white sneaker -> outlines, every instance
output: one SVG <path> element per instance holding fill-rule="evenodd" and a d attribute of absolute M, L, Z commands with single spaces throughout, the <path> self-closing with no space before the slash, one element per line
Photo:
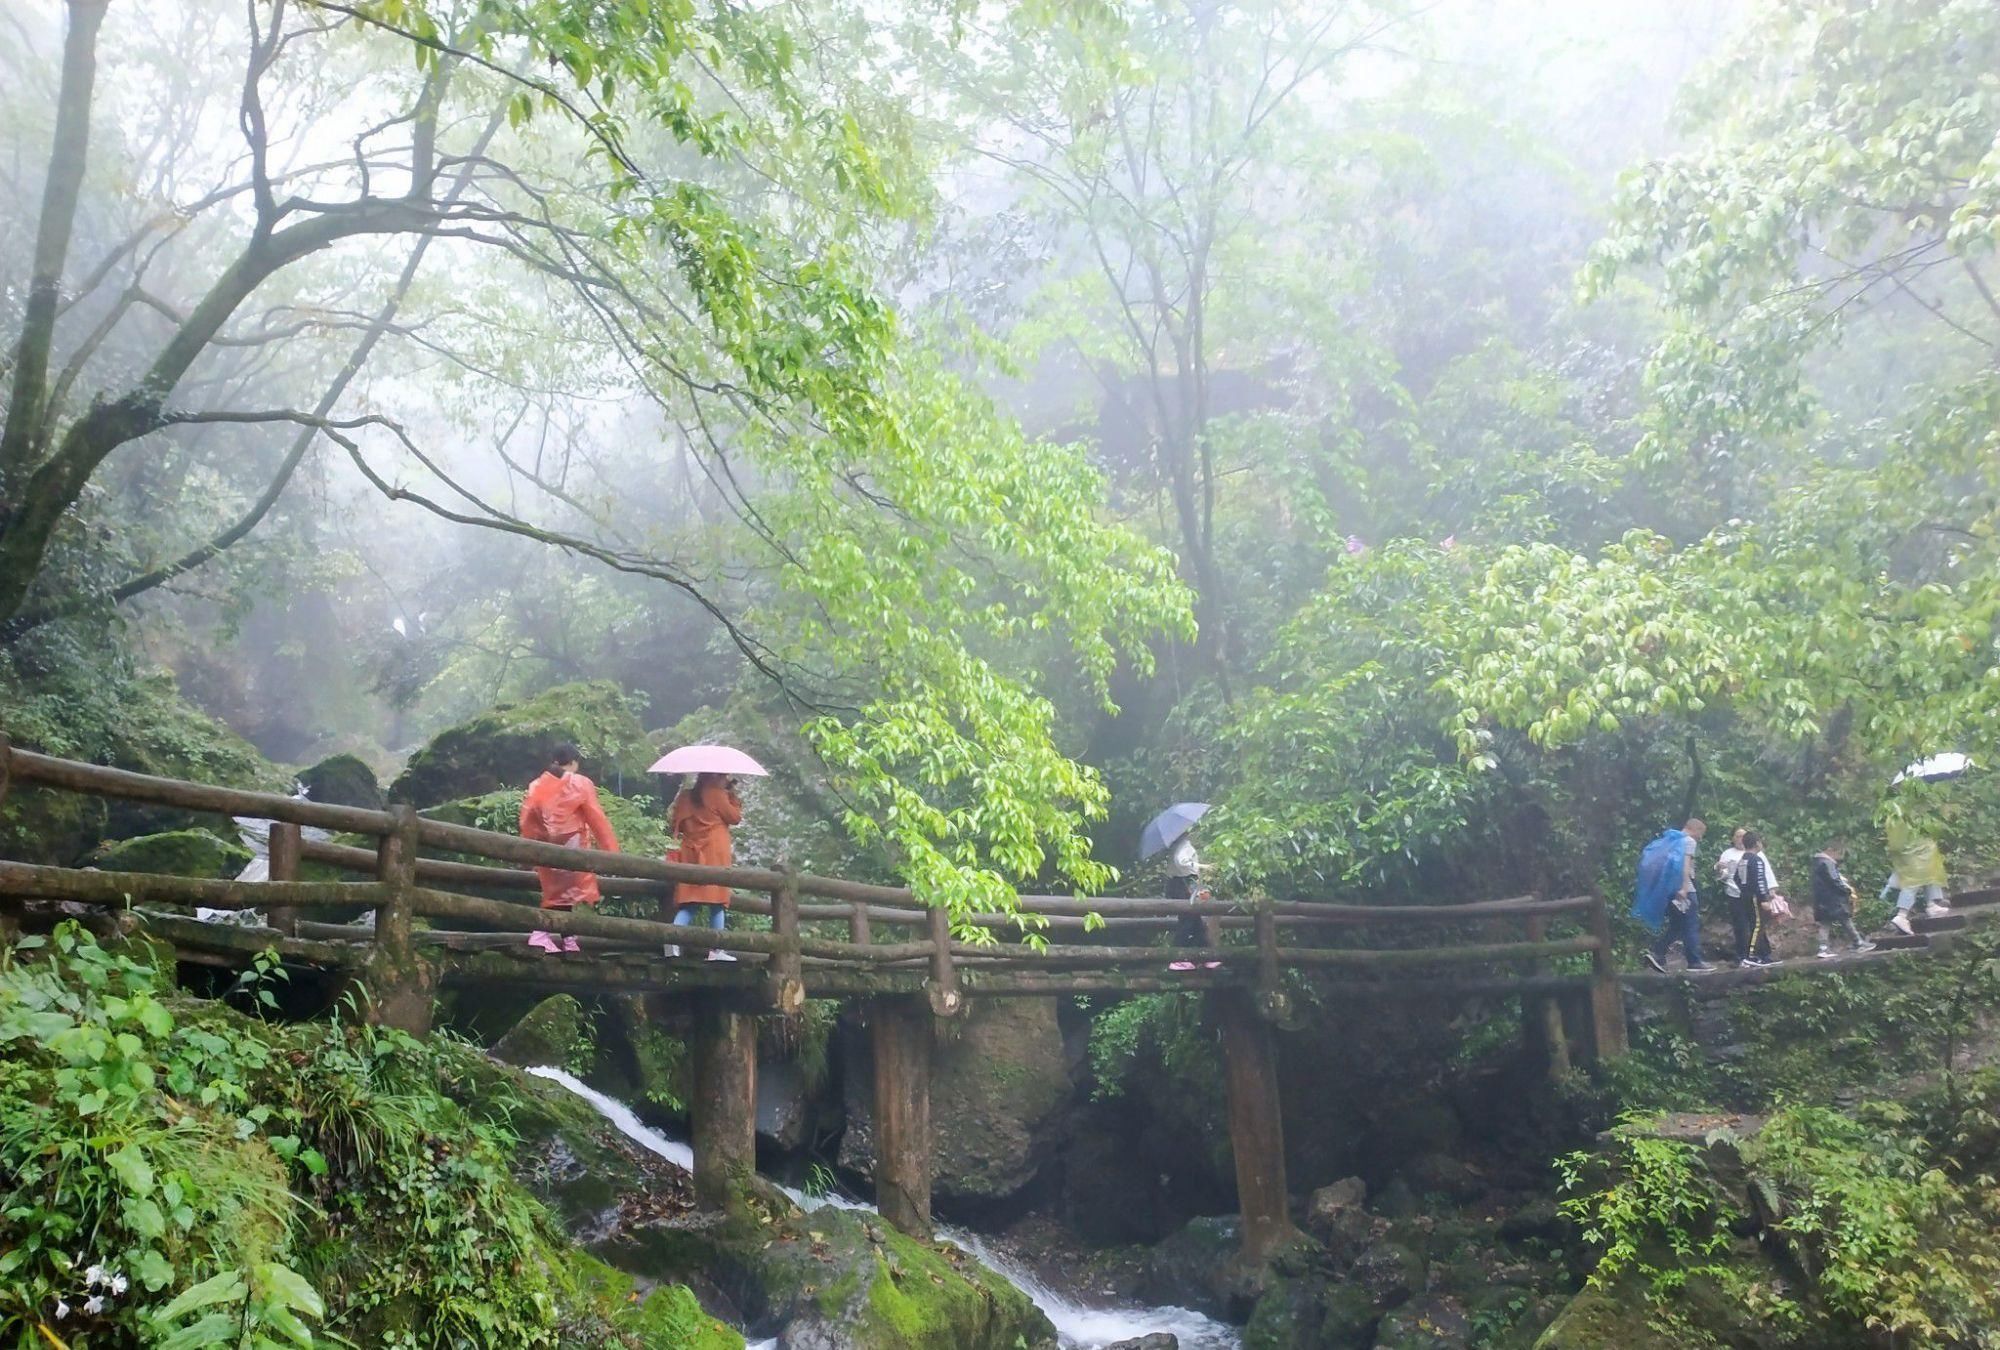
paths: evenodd
<path fill-rule="evenodd" d="M 1863 939 L 1854 946 L 1854 952 L 1862 954 L 1875 950 L 1877 945 L 1874 941 Z"/>
<path fill-rule="evenodd" d="M 711 950 L 707 955 L 706 960 L 711 961 L 734 962 L 738 959 L 726 952 L 718 950 Z"/>
<path fill-rule="evenodd" d="M 675 944 L 667 944 L 664 948 L 664 955 L 668 958 L 677 958 L 681 956 L 681 947 Z"/>
<path fill-rule="evenodd" d="M 1927 904 L 1925 910 L 1925 917 L 1936 917 L 1950 914 L 1950 906 L 1948 902 L 1943 900 L 1934 900 Z"/>
<path fill-rule="evenodd" d="M 1821 947 L 1817 953 L 1818 958 L 1824 960 L 1835 959 L 1836 953 L 1831 947 Z"/>
<path fill-rule="evenodd" d="M 1899 933 L 1908 936 L 1915 934 L 1907 911 L 1899 909 L 1889 922 L 1889 926 L 1893 928 Z"/>

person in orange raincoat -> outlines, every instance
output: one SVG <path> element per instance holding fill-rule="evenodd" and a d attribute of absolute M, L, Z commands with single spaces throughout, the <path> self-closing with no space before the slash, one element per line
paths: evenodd
<path fill-rule="evenodd" d="M 600 803 L 594 782 L 579 772 L 579 753 L 573 745 L 561 744 L 553 750 L 548 769 L 529 786 L 520 810 L 519 831 L 523 838 L 572 847 L 618 851 L 620 843 Z M 578 904 L 596 905 L 600 899 L 597 877 L 593 873 L 538 866 L 535 870 L 542 886 L 541 909 L 571 910 Z M 528 944 L 549 952 L 580 950 L 575 937 L 564 937 L 559 945 L 555 935 L 539 929 L 529 935 Z"/>
<path fill-rule="evenodd" d="M 676 796 L 671 811 L 671 828 L 678 841 L 678 861 L 725 868 L 733 863 L 732 827 L 741 822 L 743 809 L 732 780 L 724 774 L 702 773 Z M 719 885 L 677 883 L 675 893 L 675 912 L 672 922 L 679 926 L 691 925 L 695 907 L 708 907 L 711 928 L 722 930 L 730 900 L 730 888 Z M 719 950 L 710 950 L 709 960 L 734 960 L 733 956 Z M 679 955 L 678 947 L 670 947 L 669 955 Z"/>

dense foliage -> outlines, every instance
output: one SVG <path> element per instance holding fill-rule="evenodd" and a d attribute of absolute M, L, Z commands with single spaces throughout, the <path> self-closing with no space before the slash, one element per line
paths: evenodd
<path fill-rule="evenodd" d="M 66 925 L 47 938 L 23 938 L 0 956 L 0 1276 L 0 1334 L 16 1345 L 309 1346 L 638 1345 L 626 1322 L 639 1311 L 606 1303 L 590 1281 L 594 1264 L 571 1249 L 552 1219 L 509 1178 L 505 1101 L 485 1101 L 476 1115 L 448 1097 L 458 1051 L 345 1019 L 288 1028 L 180 997 L 156 966 Z M 247 973 L 239 1001 L 256 1010 L 276 1000 L 266 982 L 284 975 L 273 959 Z"/>

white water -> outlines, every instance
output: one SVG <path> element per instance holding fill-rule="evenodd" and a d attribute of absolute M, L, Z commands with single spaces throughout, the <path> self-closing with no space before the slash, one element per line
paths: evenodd
<path fill-rule="evenodd" d="M 1177 1336 L 1182 1350 L 1239 1350 L 1241 1339 L 1235 1329 L 1191 1310 L 1176 1307 L 1114 1308 L 1088 1306 L 1052 1289 L 1016 1261 L 989 1248 L 978 1236 L 963 1230 L 941 1226 L 937 1233 L 1010 1281 L 1033 1301 L 1055 1326 L 1065 1350 L 1089 1350 L 1152 1333 L 1166 1332 Z M 672 1140 L 645 1124 L 624 1104 L 593 1089 L 559 1067 L 531 1067 L 526 1072 L 558 1084 L 590 1103 L 600 1114 L 637 1145 L 682 1168 L 692 1170 L 693 1152 L 687 1144 Z M 824 1207 L 873 1212 L 872 1207 L 834 1194 L 813 1196 L 788 1188 L 780 1188 L 806 1211 Z M 776 1350 L 776 1340 L 753 1342 L 745 1350 Z"/>

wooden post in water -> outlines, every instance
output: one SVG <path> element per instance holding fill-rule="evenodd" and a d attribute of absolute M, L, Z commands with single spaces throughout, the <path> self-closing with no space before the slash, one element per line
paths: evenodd
<path fill-rule="evenodd" d="M 302 854 L 302 834 L 300 826 L 293 822 L 273 821 L 270 825 L 268 840 L 268 880 L 275 882 L 289 882 L 298 880 Z M 266 915 L 273 930 L 289 935 L 296 934 L 298 918 L 296 908 L 288 906 L 270 906 Z"/>
<path fill-rule="evenodd" d="M 1243 1258 L 1259 1265 L 1272 1250 L 1295 1234 L 1289 1217 L 1284 1144 L 1275 1047 L 1271 1025 L 1261 1017 L 1248 990 L 1224 987 L 1209 995 L 1220 1031 L 1230 1133 L 1238 1190 Z"/>
<path fill-rule="evenodd" d="M 1592 953 L 1592 978 L 1591 991 L 1592 1053 L 1599 1062 L 1623 1056 L 1629 1050 L 1622 988 L 1616 964 L 1609 911 L 1603 896 L 1597 893 L 1588 912 L 1590 931 L 1597 944 Z"/>
<path fill-rule="evenodd" d="M 875 1079 L 874 1088 L 875 1183 L 877 1209 L 892 1226 L 911 1236 L 927 1240 L 931 1234 L 931 1173 L 930 1088 L 934 1027 L 930 1008 L 914 999 L 879 999 L 870 1005 L 869 1016 Z"/>
<path fill-rule="evenodd" d="M 418 818 L 414 806 L 399 804 L 390 808 L 390 827 L 378 843 L 376 875 L 384 895 L 376 913 L 374 945 L 363 971 L 369 997 L 367 1016 L 374 1024 L 391 1026 L 419 1036 L 427 1034 L 431 1026 L 433 998 L 440 973 L 436 964 L 419 954 L 412 939 L 411 893 L 415 885 L 415 869 L 418 852 Z"/>
<path fill-rule="evenodd" d="M 1572 1066 L 1560 1003 L 1553 996 L 1542 994 L 1522 994 L 1523 1036 L 1525 1046 L 1544 1066 L 1550 1079 L 1562 1079 Z M 1531 915 L 1526 920 L 1528 938 L 1538 942 L 1548 938 L 1548 918 L 1543 915 Z M 1549 974 L 1549 964 L 1545 958 L 1530 963 L 1530 974 L 1537 975 Z"/>
<path fill-rule="evenodd" d="M 746 1193 L 746 1183 L 755 1172 L 756 1070 L 755 1019 L 709 997 L 696 1003 L 690 1103 L 694 1189 L 697 1201 L 705 1209 L 722 1212 L 740 1208 Z"/>

